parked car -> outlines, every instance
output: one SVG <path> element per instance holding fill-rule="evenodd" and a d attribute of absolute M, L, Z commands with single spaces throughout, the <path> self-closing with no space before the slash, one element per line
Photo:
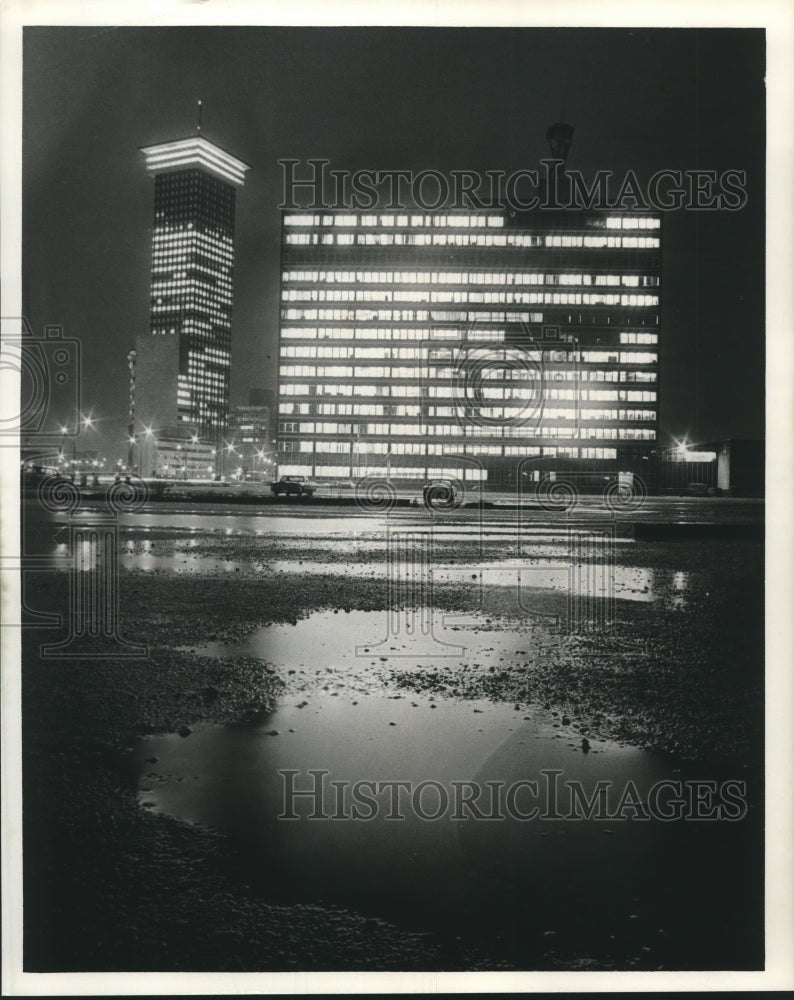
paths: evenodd
<path fill-rule="evenodd" d="M 453 480 L 447 479 L 434 479 L 424 485 L 422 493 L 423 504 L 428 510 L 439 509 L 456 509 L 461 505 L 463 498 L 463 492 L 460 484 Z"/>
<path fill-rule="evenodd" d="M 304 496 L 311 496 L 315 492 L 316 484 L 308 478 L 303 476 L 282 476 L 280 480 L 271 484 L 271 491 L 276 496 L 283 495 Z"/>

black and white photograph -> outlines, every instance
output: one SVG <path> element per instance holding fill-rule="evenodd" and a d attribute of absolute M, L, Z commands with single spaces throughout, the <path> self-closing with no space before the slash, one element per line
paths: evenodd
<path fill-rule="evenodd" d="M 404 23 L 334 5 L 280 11 L 265 4 L 174 4 L 147 21 L 125 4 L 18 8 L 5 61 L 2 327 L 4 948 L 7 995 L 160 992 L 382 992 L 646 989 L 787 988 L 792 982 L 790 809 L 791 741 L 791 9 L 773 0 L 665 19 L 654 5 L 547 5 L 441 8 L 435 22 L 408 3 Z"/>

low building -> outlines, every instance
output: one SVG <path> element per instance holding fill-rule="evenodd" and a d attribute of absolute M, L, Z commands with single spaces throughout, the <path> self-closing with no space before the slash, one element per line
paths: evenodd
<path fill-rule="evenodd" d="M 145 478 L 149 477 L 179 479 L 213 479 L 215 475 L 216 459 L 216 448 L 211 441 L 199 437 L 194 428 L 187 425 L 182 425 L 138 436 L 138 472 Z"/>
<path fill-rule="evenodd" d="M 694 445 L 683 444 L 663 450 L 660 454 L 659 473 L 660 492 L 664 493 L 681 494 L 705 492 L 717 495 L 748 497 L 763 497 L 765 490 L 765 450 L 763 441 L 756 439 L 725 439 Z"/>
<path fill-rule="evenodd" d="M 227 473 L 248 478 L 268 477 L 273 475 L 275 461 L 275 448 L 270 436 L 270 411 L 266 405 L 253 405 L 253 393 L 250 405 L 233 407 L 230 412 L 226 461 Z"/>

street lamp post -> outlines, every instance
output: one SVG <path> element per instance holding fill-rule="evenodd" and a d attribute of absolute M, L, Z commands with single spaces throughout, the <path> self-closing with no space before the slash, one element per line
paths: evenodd
<path fill-rule="evenodd" d="M 72 474 L 75 475 L 76 461 L 76 442 L 78 434 L 82 432 L 79 425 L 82 424 L 82 430 L 95 429 L 95 422 L 92 415 L 86 416 L 81 413 L 75 423 L 74 433 L 72 437 L 72 458 L 71 462 L 72 470 Z M 64 436 L 69 433 L 69 429 L 67 425 L 60 425 L 60 434 Z"/>

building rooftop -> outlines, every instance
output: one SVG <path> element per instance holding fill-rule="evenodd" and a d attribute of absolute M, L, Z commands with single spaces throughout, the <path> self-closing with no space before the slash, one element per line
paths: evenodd
<path fill-rule="evenodd" d="M 205 170 L 225 181 L 243 187 L 246 172 L 251 167 L 200 135 L 195 136 L 140 148 L 146 159 L 147 172 L 154 174 L 195 167 Z"/>

